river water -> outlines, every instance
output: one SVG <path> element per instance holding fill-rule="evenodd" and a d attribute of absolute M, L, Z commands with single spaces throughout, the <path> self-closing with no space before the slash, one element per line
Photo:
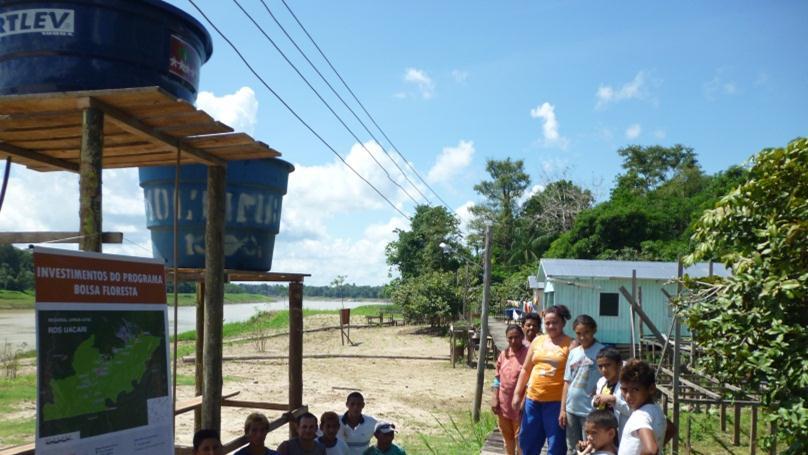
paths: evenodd
<path fill-rule="evenodd" d="M 35 310 L 1 310 L 0 315 L 0 344 L 11 343 L 15 348 L 24 345 L 23 350 L 30 350 L 35 348 Z M 259 311 L 275 311 L 288 309 L 288 300 L 287 299 L 263 303 L 233 304 L 224 305 L 224 322 L 237 322 L 247 320 Z M 178 308 L 178 329 L 180 333 L 195 329 L 196 311 L 195 306 L 184 306 Z M 303 305 L 305 309 L 322 310 L 335 310 L 343 307 L 343 302 L 336 300 L 308 300 L 304 299 Z M 345 300 L 344 308 L 353 308 L 364 305 L 386 302 L 362 302 Z M 169 306 L 168 312 L 170 332 L 173 333 L 174 308 Z"/>

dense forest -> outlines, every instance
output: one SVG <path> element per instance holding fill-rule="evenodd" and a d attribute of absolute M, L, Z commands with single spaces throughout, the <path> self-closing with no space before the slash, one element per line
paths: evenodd
<path fill-rule="evenodd" d="M 706 209 L 714 207 L 719 199 L 746 180 L 749 171 L 738 165 L 709 176 L 703 171 L 692 148 L 676 144 L 672 147 L 654 146 L 629 146 L 616 151 L 622 159 L 622 171 L 617 177 L 608 199 L 596 204 L 591 190 L 580 186 L 567 179 L 544 182 L 541 190 L 528 196 L 526 192 L 532 183 L 522 160 L 488 160 L 486 168 L 489 177 L 473 187 L 481 197 L 481 202 L 471 208 L 470 234 L 462 239 L 458 219 L 442 207 L 418 206 L 409 230 L 397 230 L 397 239 L 389 244 L 386 251 L 388 263 L 399 270 L 401 276 L 389 285 L 393 301 L 403 305 L 406 314 L 433 322 L 453 317 L 466 305 L 479 305 L 479 284 L 482 274 L 481 265 L 485 225 L 492 224 L 492 299 L 494 303 L 528 297 L 527 276 L 536 273 L 538 260 L 543 257 L 592 259 L 673 260 L 690 252 L 694 224 Z"/>

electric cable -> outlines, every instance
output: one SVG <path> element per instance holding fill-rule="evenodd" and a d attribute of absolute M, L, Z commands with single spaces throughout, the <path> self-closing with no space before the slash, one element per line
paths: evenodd
<path fill-rule="evenodd" d="M 188 0 L 189 2 L 233 50 L 249 70 L 274 97 L 307 129 L 334 154 L 344 164 L 358 177 L 368 185 L 397 212 L 410 221 L 412 219 L 400 209 L 386 196 L 347 162 L 332 145 L 328 142 L 310 125 L 268 84 L 254 68 L 239 50 L 237 46 L 226 36 L 193 0 Z"/>
<path fill-rule="evenodd" d="M 427 205 L 431 205 L 431 201 L 410 179 L 407 174 L 387 150 L 381 146 L 382 142 L 371 131 L 365 123 L 336 90 L 333 86 L 306 54 L 277 18 L 268 6 L 265 0 L 260 0 L 265 9 L 275 23 L 306 61 L 344 106 L 362 126 L 369 136 L 380 146 L 387 157 L 395 166 L 404 178 L 427 203 Z"/>
<path fill-rule="evenodd" d="M 379 167 L 383 170 L 389 180 L 395 185 L 407 196 L 411 199 L 414 204 L 418 205 L 419 203 L 404 187 L 394 180 L 385 167 L 377 160 L 373 154 L 362 141 L 336 112 L 297 67 L 286 55 L 275 42 L 252 16 L 251 14 L 244 9 L 238 0 L 232 0 L 245 15 L 256 27 L 259 31 L 273 46 L 306 84 L 349 133 L 362 147 Z"/>
<path fill-rule="evenodd" d="M 368 111 L 343 78 L 302 23 L 291 9 L 285 0 L 281 0 L 283 4 L 313 44 L 321 55 L 343 84 L 371 121 L 382 134 L 394 150 L 404 161 L 420 180 L 450 212 L 454 211 L 450 207 L 438 194 L 421 176 L 418 172 L 393 143 L 385 132 Z"/>

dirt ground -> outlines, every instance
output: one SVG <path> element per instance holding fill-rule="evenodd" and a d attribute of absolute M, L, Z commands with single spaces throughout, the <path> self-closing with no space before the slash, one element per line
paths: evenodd
<path fill-rule="evenodd" d="M 374 359 L 303 359 L 304 380 L 303 401 L 318 416 L 326 411 L 345 412 L 345 396 L 352 390 L 361 391 L 366 399 L 365 413 L 395 423 L 402 435 L 433 434 L 441 430 L 434 418 L 466 412 L 472 407 L 476 371 L 460 365 L 453 369 L 448 359 L 448 339 L 429 334 L 425 327 L 415 326 L 351 329 L 351 338 L 357 346 L 341 345 L 339 330 L 304 334 L 304 354 L 350 354 L 400 356 L 446 356 L 447 361 Z M 226 361 L 223 366 L 224 392 L 241 391 L 236 399 L 284 403 L 288 398 L 288 376 L 287 361 Z M 225 407 L 222 411 L 222 438 L 229 440 L 242 434 L 244 419 L 252 410 Z M 177 443 L 190 444 L 193 432 L 193 413 L 187 413 L 177 418 Z M 317 315 L 304 318 L 305 329 L 335 325 L 339 322 L 336 315 Z M 288 355 L 288 341 L 286 337 L 269 338 L 265 354 Z M 258 352 L 254 343 L 224 346 L 224 355 L 249 354 Z M 267 445 L 274 448 L 289 435 L 286 426 L 267 436 Z M 193 398 L 193 386 L 178 387 L 178 400 Z M 194 364 L 180 364 L 179 373 L 193 376 Z M 266 412 L 270 420 L 279 416 L 280 412 Z"/>

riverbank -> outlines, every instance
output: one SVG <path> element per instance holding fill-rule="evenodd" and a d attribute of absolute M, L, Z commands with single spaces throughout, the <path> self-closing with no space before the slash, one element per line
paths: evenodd
<path fill-rule="evenodd" d="M 0 310 L 17 310 L 34 309 L 35 303 L 35 296 L 34 291 L 28 291 L 24 292 L 18 291 L 0 290 Z M 240 293 L 225 293 L 224 300 L 225 304 L 258 303 L 275 301 L 279 298 L 260 294 Z M 196 306 L 196 295 L 193 293 L 178 293 L 178 302 L 179 306 Z M 173 294 L 169 293 L 166 299 L 169 305 L 173 305 L 174 299 Z"/>

